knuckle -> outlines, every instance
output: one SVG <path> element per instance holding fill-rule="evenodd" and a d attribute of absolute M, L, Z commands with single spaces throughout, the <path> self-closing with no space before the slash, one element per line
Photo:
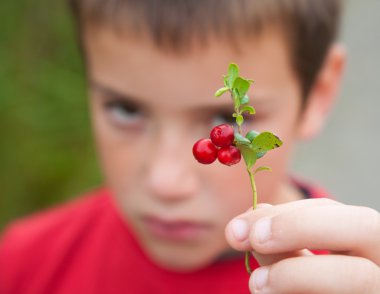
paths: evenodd
<path fill-rule="evenodd" d="M 362 258 L 358 266 L 357 271 L 358 275 L 356 277 L 359 282 L 359 286 L 363 294 L 372 294 L 379 293 L 380 281 L 380 274 L 378 266 L 370 260 Z"/>
<path fill-rule="evenodd" d="M 372 208 L 366 207 L 362 209 L 366 210 L 365 211 L 365 213 L 373 222 L 374 223 L 378 223 L 380 219 L 380 213 L 376 210 Z"/>
<path fill-rule="evenodd" d="M 370 215 L 371 220 L 374 225 L 375 231 L 378 233 L 380 233 L 380 213 L 376 210 L 372 208 L 367 208 L 368 215 Z"/>
<path fill-rule="evenodd" d="M 335 200 L 328 198 L 322 198 L 320 199 L 322 204 L 329 205 L 341 205 L 343 204 Z"/>
<path fill-rule="evenodd" d="M 363 221 L 363 226 L 365 227 L 365 231 L 369 239 L 369 243 L 372 239 L 373 241 L 374 236 L 379 236 L 380 234 L 380 215 L 378 211 L 374 209 L 366 207 L 361 207 L 359 216 Z"/>

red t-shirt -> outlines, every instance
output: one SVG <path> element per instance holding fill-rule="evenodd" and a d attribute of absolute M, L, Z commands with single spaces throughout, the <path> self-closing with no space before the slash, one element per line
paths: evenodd
<path fill-rule="evenodd" d="M 123 293 L 140 294 L 163 293 L 168 294 L 221 293 L 248 294 L 248 278 L 244 265 L 244 258 L 219 261 L 203 269 L 189 273 L 176 273 L 161 268 L 152 262 L 141 249 L 133 234 L 114 206 L 112 199 L 105 188 L 91 193 L 72 202 L 14 223 L 3 234 L 0 245 L 0 294 L 61 294 L 65 293 L 98 294 L 103 293 L 112 294 Z M 309 189 L 310 197 L 317 198 L 326 196 L 321 190 Z M 253 259 L 252 268 L 258 267 Z"/>

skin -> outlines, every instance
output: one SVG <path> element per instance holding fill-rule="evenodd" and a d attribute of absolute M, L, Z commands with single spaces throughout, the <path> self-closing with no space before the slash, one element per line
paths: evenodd
<path fill-rule="evenodd" d="M 380 218 L 378 212 L 370 208 L 345 205 L 328 199 L 315 199 L 311 200 L 303 200 L 276 206 L 264 205 L 254 212 L 248 211 L 230 222 L 226 229 L 226 236 L 232 246 L 238 250 L 251 250 L 262 266 L 251 275 L 249 285 L 251 293 L 340 293 L 353 293 L 374 294 L 380 292 L 380 272 L 379 268 L 380 260 Z M 332 251 L 332 255 L 314 255 L 306 248 L 311 250 L 324 248 Z M 247 223 L 245 235 L 240 225 L 239 235 L 234 230 L 236 220 Z"/>
<path fill-rule="evenodd" d="M 105 27 L 96 28 L 87 27 L 84 33 L 84 45 L 87 61 L 91 112 L 95 136 L 105 179 L 112 192 L 118 208 L 132 229 L 147 255 L 156 263 L 169 270 L 185 272 L 201 269 L 230 253 L 232 247 L 241 251 L 253 249 L 259 253 L 275 253 L 272 260 L 278 260 L 277 251 L 290 252 L 306 247 L 301 237 L 290 242 L 294 247 L 285 248 L 281 241 L 274 247 L 253 247 L 255 226 L 260 216 L 275 215 L 301 205 L 321 209 L 325 207 L 316 200 L 307 202 L 300 200 L 302 196 L 289 180 L 287 169 L 296 140 L 314 137 L 322 127 L 336 95 L 344 65 L 344 53 L 337 47 L 332 49 L 310 95 L 308 104 L 302 110 L 299 81 L 291 66 L 287 48 L 280 32 L 273 27 L 250 42 L 244 42 L 239 53 L 224 42 L 211 39 L 205 48 L 195 42 L 186 55 L 177 55 L 156 48 L 149 39 L 142 36 L 136 38 L 127 33 L 117 35 L 112 29 Z M 283 147 L 269 154 L 259 161 L 260 165 L 272 166 L 273 172 L 257 175 L 259 200 L 277 206 L 261 208 L 260 213 L 251 211 L 244 213 L 252 204 L 249 180 L 243 164 L 227 167 L 216 163 L 205 166 L 196 162 L 191 153 L 194 142 L 203 137 L 208 137 L 213 125 L 224 123 L 226 115 L 232 112 L 232 103 L 227 97 L 213 98 L 214 91 L 222 85 L 222 76 L 231 60 L 240 65 L 242 75 L 257 80 L 250 95 L 258 114 L 247 126 L 246 131 L 253 128 L 259 131 L 268 130 L 275 132 L 285 143 Z M 270 268 L 269 286 L 273 293 L 307 293 L 295 288 L 286 288 L 286 280 L 279 278 L 284 272 L 296 274 L 300 287 L 306 284 L 318 293 L 339 293 L 335 291 L 325 291 L 327 286 L 337 287 L 341 284 L 348 288 L 353 279 L 345 275 L 335 278 L 346 279 L 340 283 L 326 283 L 332 278 L 323 272 L 313 276 L 313 268 L 307 265 L 312 259 L 299 260 L 302 267 L 292 265 L 293 259 L 285 257 L 281 266 Z M 363 212 L 363 219 L 350 219 L 347 226 L 329 227 L 336 219 L 331 213 L 322 218 L 306 214 L 300 209 L 294 211 L 288 219 L 281 220 L 281 230 L 288 232 L 295 226 L 304 227 L 304 233 L 323 228 L 330 231 L 330 235 L 343 236 L 343 231 L 348 234 L 358 232 L 351 230 L 355 221 L 364 224 L 373 223 L 375 212 L 367 216 Z M 200 224 L 206 229 L 190 240 L 169 240 L 155 236 L 148 228 L 144 220 L 146 216 L 152 216 L 168 221 L 183 221 Z M 229 222 L 237 216 L 246 223 L 245 239 L 238 241 Z M 353 252 L 366 252 L 366 266 L 374 254 L 368 251 L 380 250 L 379 242 L 367 235 L 359 244 L 374 244 L 374 248 L 362 248 Z M 319 234 L 317 238 L 308 238 L 307 248 L 315 242 L 330 241 L 327 235 Z M 346 264 L 342 265 L 335 260 L 336 256 L 325 263 L 335 268 L 346 269 Z M 352 207 L 339 205 L 347 218 Z M 347 240 L 341 239 L 341 248 L 349 250 Z M 282 236 L 288 240 L 291 234 Z M 360 271 L 358 266 L 351 271 Z M 318 210 L 320 216 L 326 212 Z M 318 292 L 322 284 L 326 287 Z M 302 218 L 296 217 L 302 213 Z"/>

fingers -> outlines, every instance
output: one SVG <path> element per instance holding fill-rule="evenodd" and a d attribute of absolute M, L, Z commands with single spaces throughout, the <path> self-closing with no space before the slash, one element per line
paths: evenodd
<path fill-rule="evenodd" d="M 271 217 L 261 219 L 257 221 L 250 233 L 249 239 L 254 250 L 266 254 L 299 250 L 303 248 L 314 249 L 326 249 L 351 255 L 361 256 L 373 260 L 380 265 L 380 256 L 378 248 L 380 247 L 380 216 L 367 208 L 350 206 L 321 206 L 319 207 L 308 207 L 296 213 L 288 212 Z"/>
<path fill-rule="evenodd" d="M 244 251 L 253 249 L 248 238 L 251 233 L 253 225 L 259 220 L 264 217 L 271 217 L 282 213 L 294 211 L 298 212 L 307 207 L 311 207 L 332 205 L 340 205 L 342 204 L 329 199 L 309 199 L 273 206 L 266 204 L 259 204 L 256 210 L 250 209 L 244 213 L 236 217 L 227 225 L 225 233 L 226 233 L 226 238 L 230 245 L 237 250 Z M 264 221 L 261 228 L 265 230 L 265 225 L 269 223 Z"/>
<path fill-rule="evenodd" d="M 286 205 L 274 207 L 267 207 L 246 213 L 234 219 L 226 228 L 226 236 L 231 246 L 238 250 L 252 250 L 261 254 L 274 254 L 298 251 L 304 249 L 325 249 L 363 257 L 373 260 L 376 264 L 380 264 L 380 253 L 378 249 L 380 245 L 380 216 L 376 211 L 368 208 L 342 205 L 337 205 L 333 202 L 319 201 L 310 202 L 306 200 L 301 203 L 290 203 Z M 236 235 L 236 229 L 240 233 Z"/>
<path fill-rule="evenodd" d="M 310 199 L 274 206 L 267 204 L 258 204 L 257 209 L 253 212 L 252 208 L 236 218 L 227 225 L 226 230 L 226 237 L 231 246 L 236 249 L 244 251 L 253 250 L 249 239 L 250 227 L 254 222 L 264 216 L 270 216 L 289 211 L 298 211 L 306 207 L 326 205 L 342 205 L 339 203 L 329 199 Z M 303 250 L 274 254 L 261 254 L 258 252 L 253 251 L 253 255 L 260 265 L 269 265 L 285 258 L 310 255 L 313 254 L 308 250 Z M 272 209 L 262 209 L 270 207 Z"/>
<path fill-rule="evenodd" d="M 314 294 L 323 294 L 327 293 L 332 294 L 373 294 L 380 293 L 380 272 L 378 267 L 372 262 L 364 258 L 334 255 L 320 256 L 314 256 L 298 257 L 285 259 L 268 267 L 263 267 L 256 270 L 252 274 L 249 282 L 249 286 L 251 293 L 265 293 L 288 294 L 301 293 Z"/>

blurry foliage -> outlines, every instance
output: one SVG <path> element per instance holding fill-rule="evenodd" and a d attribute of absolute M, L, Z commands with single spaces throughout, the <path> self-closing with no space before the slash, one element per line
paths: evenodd
<path fill-rule="evenodd" d="M 0 4 L 0 229 L 11 220 L 65 200 L 93 187 L 101 182 L 92 140 L 85 89 L 84 71 L 75 38 L 73 24 L 64 0 L 55 1 L 39 0 L 3 0 Z"/>

